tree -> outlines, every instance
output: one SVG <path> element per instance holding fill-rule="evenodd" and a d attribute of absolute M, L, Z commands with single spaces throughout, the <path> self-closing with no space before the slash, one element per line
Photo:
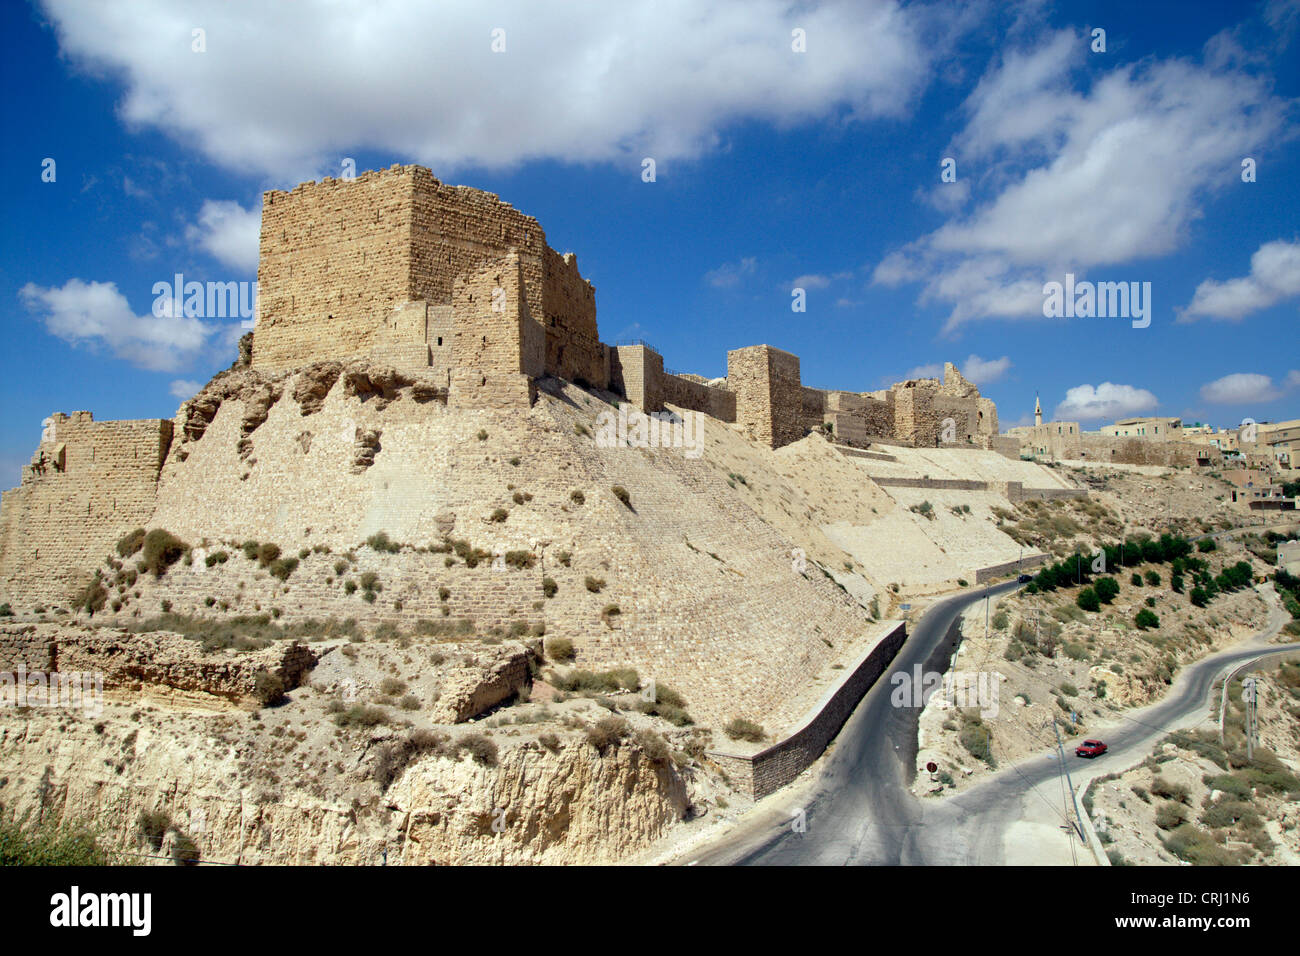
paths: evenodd
<path fill-rule="evenodd" d="M 1076 599 L 1076 603 L 1082 610 L 1090 612 L 1096 612 L 1100 610 L 1100 601 L 1097 593 L 1095 589 L 1091 587 L 1081 589 Z"/>
<path fill-rule="evenodd" d="M 1160 574 L 1152 569 L 1145 573 L 1145 583 L 1149 586 L 1159 586 L 1161 582 Z"/>
<path fill-rule="evenodd" d="M 1107 576 L 1098 579 L 1095 584 L 1094 589 L 1097 596 L 1101 603 L 1110 604 L 1115 597 L 1119 594 L 1120 588 L 1117 581 L 1113 577 Z"/>
<path fill-rule="evenodd" d="M 1143 579 L 1140 573 L 1135 572 L 1131 575 L 1130 582 L 1135 587 L 1143 587 Z"/>
<path fill-rule="evenodd" d="M 1135 617 L 1135 623 L 1139 629 L 1144 630 L 1160 626 L 1158 616 L 1148 609 L 1140 609 Z"/>

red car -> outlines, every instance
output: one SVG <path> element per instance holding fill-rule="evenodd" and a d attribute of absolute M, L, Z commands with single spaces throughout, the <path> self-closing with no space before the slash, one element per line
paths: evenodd
<path fill-rule="evenodd" d="M 1076 748 L 1076 755 L 1080 757 L 1096 757 L 1106 752 L 1108 748 L 1106 744 L 1100 740 L 1088 739 Z"/>

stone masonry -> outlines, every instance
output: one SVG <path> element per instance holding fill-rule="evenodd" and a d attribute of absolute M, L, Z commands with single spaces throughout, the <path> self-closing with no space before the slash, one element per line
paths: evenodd
<path fill-rule="evenodd" d="M 40 443 L 17 489 L 4 491 L 0 508 L 0 602 L 59 601 L 81 584 L 121 535 L 145 523 L 153 513 L 160 470 L 171 445 L 173 424 L 170 420 L 94 421 L 90 411 L 79 411 L 70 416 L 57 412 L 48 421 Z"/>

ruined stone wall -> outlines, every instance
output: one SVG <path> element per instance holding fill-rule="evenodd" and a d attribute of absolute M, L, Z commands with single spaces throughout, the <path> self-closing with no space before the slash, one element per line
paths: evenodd
<path fill-rule="evenodd" d="M 411 296 L 413 184 L 411 167 L 367 172 L 350 181 L 330 178 L 297 186 L 290 192 L 272 190 L 263 195 L 258 284 L 258 309 L 253 358 L 254 365 L 284 368 L 319 360 L 344 358 L 370 351 L 385 317 L 399 304 L 419 296 Z"/>
<path fill-rule="evenodd" d="M 490 408 L 529 407 L 536 392 L 533 380 L 543 374 L 545 340 L 543 328 L 530 317 L 521 257 L 513 252 L 475 272 L 456 278 L 453 288 L 454 329 L 454 366 L 451 372 L 449 403 L 458 407 Z"/>
<path fill-rule="evenodd" d="M 662 377 L 659 389 L 663 402 L 707 414 L 722 421 L 733 422 L 736 418 L 736 396 L 732 392 L 681 376 L 665 373 Z"/>
<path fill-rule="evenodd" d="M 976 400 L 978 427 L 978 434 L 987 438 L 992 438 L 999 435 L 999 425 L 996 404 L 990 399 L 981 397 Z"/>
<path fill-rule="evenodd" d="M 1078 436 L 1077 452 L 1072 457 L 1095 461 L 1140 465 L 1156 465 L 1168 467 L 1183 466 L 1194 466 L 1201 462 L 1208 464 L 1222 464 L 1222 453 L 1217 449 L 1188 442 L 1170 442 L 1128 437 L 1115 437 L 1085 433 Z"/>
<path fill-rule="evenodd" d="M 807 431 L 821 430 L 824 423 L 828 420 L 829 400 L 831 394 L 825 390 L 802 386 L 801 425 Z"/>
<path fill-rule="evenodd" d="M 728 390 L 686 377 L 663 372 L 663 357 L 654 350 L 641 345 L 615 347 L 610 349 L 610 386 L 621 392 L 631 402 L 648 413 L 662 410 L 665 403 L 704 413 L 723 421 L 736 421 L 736 396 Z"/>
<path fill-rule="evenodd" d="M 545 365 L 547 373 L 570 381 L 606 389 L 609 382 L 609 359 L 606 348 L 599 340 L 596 317 L 595 290 L 579 273 L 576 258 L 572 253 L 561 256 L 546 246 L 543 251 L 543 298 L 540 310 L 533 310 L 533 315 L 544 317 L 546 338 L 546 356 Z"/>
<path fill-rule="evenodd" d="M 941 392 L 934 396 L 933 404 L 934 412 L 938 420 L 938 442 L 973 443 L 981 433 L 978 407 L 974 398 L 955 396 Z M 954 429 L 950 435 L 945 433 L 945 422 L 950 419 L 953 423 Z"/>
<path fill-rule="evenodd" d="M 758 345 L 728 352 L 728 385 L 736 395 L 736 419 L 749 438 L 774 448 L 781 447 L 803 438 L 803 400 L 798 357 L 766 345 Z"/>
<path fill-rule="evenodd" d="M 938 442 L 941 416 L 936 408 L 937 386 L 931 382 L 914 381 L 895 386 L 895 437 L 920 447 L 934 447 Z"/>
<path fill-rule="evenodd" d="M 0 599 L 14 605 L 15 610 L 29 610 L 34 603 L 62 601 L 83 583 L 123 534 L 146 524 L 153 511 L 159 473 L 171 443 L 173 422 L 159 419 L 97 422 L 84 410 L 69 417 L 61 413 L 54 415 L 32 460 L 37 469 L 26 468 L 20 488 L 4 492 L 0 516 Z"/>

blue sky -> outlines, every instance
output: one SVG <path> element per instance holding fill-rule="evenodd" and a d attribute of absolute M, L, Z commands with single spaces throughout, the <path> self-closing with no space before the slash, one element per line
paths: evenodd
<path fill-rule="evenodd" d="M 5 131 L 0 309 L 11 357 L 0 390 L 0 484 L 13 485 L 51 411 L 89 409 L 99 418 L 164 417 L 234 356 L 239 320 L 152 315 L 157 281 L 254 281 L 260 193 L 342 171 L 419 161 L 445 181 L 485 188 L 540 220 L 556 250 L 577 252 L 581 272 L 595 283 L 602 340 L 649 340 L 675 370 L 724 375 L 726 349 L 765 342 L 800 355 L 804 384 L 867 391 L 954 360 L 996 401 L 1004 427 L 1028 420 L 1037 390 L 1048 415 L 1082 420 L 1088 429 L 1127 414 L 1156 413 L 1221 424 L 1300 417 L 1300 148 L 1300 2 L 1000 4 L 588 2 L 168 3 L 156 0 L 109 4 L 54 0 L 0 9 Z M 1081 280 L 1150 282 L 1151 326 L 1135 329 L 1127 318 L 1044 318 L 1043 285 L 1070 273 Z M 806 312 L 790 310 L 794 287 L 806 289 Z M 955 160 L 955 182 L 941 182 L 943 159 Z M 1242 159 L 1255 160 L 1255 182 L 1242 182 Z M 644 158 L 655 159 L 655 182 L 643 182 Z"/>

